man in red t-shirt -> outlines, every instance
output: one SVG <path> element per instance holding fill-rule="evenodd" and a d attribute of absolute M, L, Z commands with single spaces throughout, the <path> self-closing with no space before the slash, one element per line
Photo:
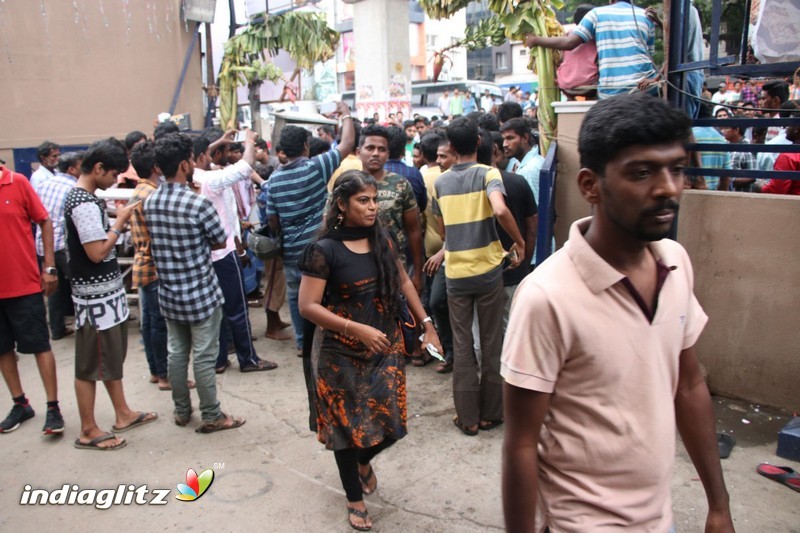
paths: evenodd
<path fill-rule="evenodd" d="M 762 186 L 759 192 L 765 193 L 789 195 L 800 195 L 800 180 L 778 179 L 774 178 L 769 180 L 766 184 Z M 800 171 L 800 153 L 781 153 L 775 161 L 773 168 L 777 171 Z M 790 126 L 786 128 L 786 138 L 794 144 L 800 144 L 800 128 L 796 126 Z M 793 118 L 800 118 L 800 111 L 796 111 L 789 115 Z"/>
<path fill-rule="evenodd" d="M 16 430 L 21 423 L 33 417 L 34 413 L 22 389 L 15 350 L 24 353 L 34 353 L 47 397 L 47 412 L 43 434 L 61 434 L 65 428 L 57 400 L 57 384 L 55 359 L 50 346 L 42 291 L 49 296 L 57 288 L 57 275 L 54 256 L 53 226 L 48 214 L 26 177 L 0 166 L 0 238 L 0 246 L 7 260 L 0 262 L 0 370 L 12 396 L 14 404 L 8 415 L 0 424 L 0 434 Z M 41 278 L 36 260 L 31 221 L 41 227 L 44 252 Z"/>

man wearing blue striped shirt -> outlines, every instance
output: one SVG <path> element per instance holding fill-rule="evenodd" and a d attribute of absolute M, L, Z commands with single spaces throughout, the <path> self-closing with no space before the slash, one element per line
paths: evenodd
<path fill-rule="evenodd" d="M 526 47 L 538 46 L 561 50 L 571 50 L 583 43 L 592 40 L 596 42 L 598 53 L 599 77 L 598 95 L 601 99 L 618 94 L 628 93 L 647 86 L 650 80 L 656 79 L 657 70 L 652 60 L 655 41 L 655 25 L 647 16 L 645 10 L 623 1 L 612 0 L 610 5 L 594 8 L 584 17 L 579 25 L 569 35 L 557 37 L 542 37 L 529 34 L 525 41 Z"/>
<path fill-rule="evenodd" d="M 303 332 L 303 321 L 298 308 L 298 293 L 301 276 L 297 264 L 304 247 L 314 239 L 320 227 L 328 192 L 326 186 L 329 179 L 344 157 L 350 154 L 355 145 L 355 132 L 349 107 L 340 101 L 336 106 L 342 122 L 341 139 L 336 148 L 309 159 L 308 133 L 305 129 L 294 126 L 284 126 L 280 136 L 280 145 L 288 160 L 271 175 L 268 184 L 268 198 L 266 210 L 272 232 L 282 234 L 284 271 L 286 279 L 290 310 L 297 348 L 302 350 Z"/>

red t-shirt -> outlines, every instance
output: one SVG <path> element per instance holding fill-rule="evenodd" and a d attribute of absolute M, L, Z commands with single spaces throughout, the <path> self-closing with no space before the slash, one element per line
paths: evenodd
<path fill-rule="evenodd" d="M 762 189 L 763 193 L 781 194 L 788 195 L 800 195 L 800 180 L 778 179 L 771 179 Z M 778 171 L 800 171 L 800 153 L 782 153 L 777 158 L 773 168 Z"/>
<path fill-rule="evenodd" d="M 0 299 L 22 296 L 41 292 L 40 273 L 36 257 L 31 222 L 40 223 L 47 219 L 49 215 L 26 177 L 0 166 L 0 229 L 0 248 L 4 257 L 0 262 Z"/>

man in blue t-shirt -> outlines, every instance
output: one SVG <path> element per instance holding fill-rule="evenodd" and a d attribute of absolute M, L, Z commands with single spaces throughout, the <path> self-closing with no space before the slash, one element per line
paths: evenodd
<path fill-rule="evenodd" d="M 287 163 L 281 165 L 270 177 L 268 184 L 268 198 L 266 211 L 273 234 L 281 234 L 283 243 L 283 259 L 291 317 L 294 329 L 297 348 L 302 350 L 303 334 L 303 320 L 298 309 L 298 295 L 301 276 L 297 262 L 305 246 L 312 241 L 321 224 L 325 203 L 327 199 L 327 182 L 344 157 L 350 154 L 355 145 L 355 132 L 349 107 L 340 101 L 336 106 L 342 122 L 341 139 L 336 148 L 309 159 L 308 133 L 304 128 L 286 125 L 280 133 L 280 147 L 288 159 Z"/>

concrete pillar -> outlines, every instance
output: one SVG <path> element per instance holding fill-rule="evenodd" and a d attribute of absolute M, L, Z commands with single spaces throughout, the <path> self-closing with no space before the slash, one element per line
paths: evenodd
<path fill-rule="evenodd" d="M 402 111 L 405 117 L 409 118 L 411 114 L 411 96 L 408 0 L 362 0 L 353 4 L 353 26 L 355 60 L 356 110 L 360 118 L 370 118 L 375 112 L 379 113 L 381 120 L 385 120 L 390 112 Z"/>

